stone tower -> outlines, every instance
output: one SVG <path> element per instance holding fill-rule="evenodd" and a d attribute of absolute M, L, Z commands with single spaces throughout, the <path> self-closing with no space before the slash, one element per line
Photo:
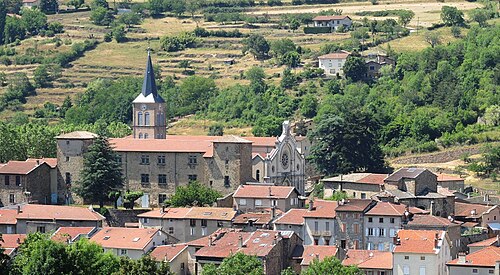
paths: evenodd
<path fill-rule="evenodd" d="M 166 139 L 166 107 L 165 102 L 162 97 L 158 94 L 155 79 L 150 53 L 148 50 L 148 55 L 145 74 L 141 93 L 137 96 L 133 102 L 133 137 L 140 139 Z"/>

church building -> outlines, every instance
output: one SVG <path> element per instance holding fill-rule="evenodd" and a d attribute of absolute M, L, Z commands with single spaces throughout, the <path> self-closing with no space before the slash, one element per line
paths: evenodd
<path fill-rule="evenodd" d="M 293 135 L 288 121 L 283 122 L 283 131 L 280 137 L 199 136 L 185 136 L 167 135 L 166 104 L 164 100 L 157 92 L 151 57 L 148 52 L 146 68 L 142 90 L 133 102 L 133 112 L 132 135 L 122 138 L 113 138 L 109 140 L 112 147 L 117 154 L 117 160 L 122 166 L 125 179 L 125 190 L 145 192 L 140 202 L 142 207 L 159 206 L 175 192 L 176 187 L 185 185 L 194 180 L 207 185 L 225 194 L 231 193 L 241 184 L 260 182 L 266 184 L 292 186 L 296 187 L 300 194 L 304 194 L 305 175 L 304 177 L 305 159 Z M 68 149 L 68 142 L 76 144 L 75 135 L 60 135 L 58 139 L 58 162 L 81 163 L 88 146 L 82 146 L 78 153 L 75 148 Z M 77 179 L 82 165 L 61 165 L 61 175 L 66 175 L 65 184 L 71 184 L 71 179 Z M 72 140 L 65 140 L 64 136 L 70 136 Z M 85 138 L 92 137 L 90 132 Z"/>

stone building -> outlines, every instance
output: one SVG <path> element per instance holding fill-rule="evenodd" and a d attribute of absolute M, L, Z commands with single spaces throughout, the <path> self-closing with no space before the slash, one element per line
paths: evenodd
<path fill-rule="evenodd" d="M 3 206 L 21 203 L 35 203 L 46 204 L 50 203 L 51 193 L 51 185 L 50 172 L 51 168 L 45 161 L 35 160 L 30 160 L 26 161 L 10 161 L 5 164 L 0 164 L 0 204 Z"/>
<path fill-rule="evenodd" d="M 387 174 L 361 173 L 353 173 L 351 174 L 338 176 L 321 180 L 324 185 L 324 194 L 325 198 L 331 197 L 333 193 L 339 191 L 344 192 L 351 198 L 355 198 L 368 199 L 382 191 L 384 191 L 384 179 L 387 178 Z"/>
<path fill-rule="evenodd" d="M 337 240 L 337 246 L 338 246 L 344 249 L 360 249 L 365 247 L 365 240 L 363 232 L 365 232 L 364 225 L 364 216 L 367 211 L 375 205 L 375 201 L 368 199 L 348 199 L 340 201 L 338 206 L 335 210 L 336 214 L 336 221 L 338 225 Z"/>
<path fill-rule="evenodd" d="M 282 211 L 285 212 L 292 208 L 300 208 L 304 206 L 304 201 L 295 187 L 289 186 L 258 185 L 254 184 L 247 184 L 245 185 L 240 185 L 233 195 L 233 206 L 238 210 L 244 212 L 251 212 L 260 211 L 264 209 L 268 209 L 273 207 Z"/>
<path fill-rule="evenodd" d="M 392 251 L 394 246 L 393 239 L 399 229 L 401 229 L 404 223 L 406 223 L 410 213 L 405 205 L 386 202 L 377 202 L 375 206 L 365 213 L 364 217 L 364 221 L 366 245 L 366 250 Z"/>

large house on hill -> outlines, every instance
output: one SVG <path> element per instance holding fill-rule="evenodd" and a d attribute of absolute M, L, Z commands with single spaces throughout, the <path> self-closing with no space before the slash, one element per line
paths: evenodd
<path fill-rule="evenodd" d="M 133 102 L 133 121 L 132 125 L 133 135 L 123 138 L 109 139 L 117 155 L 117 161 L 121 163 L 125 179 L 125 189 L 143 191 L 141 202 L 142 207 L 159 206 L 175 191 L 177 186 L 186 185 L 191 181 L 196 180 L 226 194 L 233 192 L 240 185 L 249 182 L 262 182 L 295 187 L 300 194 L 304 194 L 304 179 L 305 159 L 291 131 L 289 121 L 283 122 L 283 133 L 278 137 L 200 136 L 182 136 L 166 135 L 166 104 L 164 99 L 158 94 L 150 55 L 148 54 L 146 69 L 142 90 Z M 78 180 L 83 163 L 83 157 L 96 135 L 88 132 L 75 132 L 57 136 L 59 169 L 64 185 L 70 187 L 72 183 Z"/>

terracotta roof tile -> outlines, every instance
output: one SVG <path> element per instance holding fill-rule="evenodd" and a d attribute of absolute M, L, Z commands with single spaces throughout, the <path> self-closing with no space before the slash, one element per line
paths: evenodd
<path fill-rule="evenodd" d="M 284 199 L 289 197 L 295 189 L 295 187 L 285 186 L 256 185 L 240 185 L 233 195 L 234 198 L 269 198 Z"/>
<path fill-rule="evenodd" d="M 76 237 L 80 236 L 81 235 L 86 235 L 88 238 L 94 230 L 98 230 L 94 227 L 60 227 L 54 233 L 51 237 L 52 240 L 57 241 L 63 242 L 74 241 Z"/>
<path fill-rule="evenodd" d="M 336 209 L 338 205 L 338 201 L 321 200 L 317 199 L 314 202 L 314 206 L 313 210 L 309 211 L 309 210 L 303 214 L 303 217 L 314 218 L 328 218 L 332 219 L 335 218 L 336 214 Z"/>
<path fill-rule="evenodd" d="M 411 221 L 407 222 L 409 226 L 444 226 L 448 227 L 453 226 L 459 226 L 460 224 L 453 222 L 446 218 L 430 215 L 414 215 Z"/>
<path fill-rule="evenodd" d="M 39 163 L 38 165 L 36 161 L 10 161 L 4 165 L 0 167 L 0 174 L 9 174 L 26 175 L 28 174 L 40 165 L 49 165 L 44 162 Z"/>
<path fill-rule="evenodd" d="M 2 237 L 3 241 L 0 241 L 0 247 L 5 248 L 15 248 L 19 247 L 22 242 L 26 239 L 27 235 L 25 234 L 2 234 Z"/>
<path fill-rule="evenodd" d="M 288 211 L 280 217 L 273 223 L 278 224 L 284 224 L 299 225 L 303 225 L 304 223 L 304 215 L 309 211 L 306 209 L 291 209 Z"/>
<path fill-rule="evenodd" d="M 272 220 L 272 213 L 268 212 L 264 213 L 243 213 L 239 215 L 236 216 L 233 221 L 233 224 L 246 224 L 250 221 L 253 221 L 254 224 L 259 225 L 264 225 L 269 224 Z M 282 214 L 282 212 L 278 210 L 276 210 L 276 215 L 278 216 Z"/>
<path fill-rule="evenodd" d="M 138 250 L 142 250 L 152 241 L 154 236 L 160 232 L 160 229 L 140 228 L 131 228 L 111 227 L 107 227 L 102 229 L 91 237 L 90 240 L 100 245 L 105 248 L 132 249 Z"/>
<path fill-rule="evenodd" d="M 236 211 L 231 208 L 209 207 L 193 207 L 189 208 L 166 208 L 164 211 L 161 209 L 154 210 L 137 215 L 139 217 L 153 218 L 174 219 L 197 219 L 220 220 L 232 220 L 236 214 Z"/>
<path fill-rule="evenodd" d="M 349 53 L 344 52 L 340 52 L 338 53 L 332 53 L 324 55 L 318 57 L 318 59 L 345 59 L 351 54 Z"/>
<path fill-rule="evenodd" d="M 252 144 L 252 146 L 257 147 L 275 147 L 277 141 L 277 137 L 244 137 L 244 139 L 254 142 Z"/>
<path fill-rule="evenodd" d="M 40 163 L 44 162 L 48 164 L 51 168 L 56 168 L 57 166 L 57 158 L 42 158 L 38 159 L 34 158 L 29 158 L 25 161 L 29 162 L 27 161 L 33 162 L 40 161 Z"/>
<path fill-rule="evenodd" d="M 500 260 L 500 247 L 494 246 L 489 246 L 465 256 L 465 263 L 460 263 L 458 258 L 451 261 L 447 263 L 447 265 L 460 266 L 467 266 L 490 267 L 495 267 L 495 263 Z"/>
<path fill-rule="evenodd" d="M 448 189 L 450 188 L 443 187 L 439 185 L 437 187 L 437 193 L 438 193 L 444 196 L 453 196 L 454 198 L 455 194 L 452 190 Z"/>
<path fill-rule="evenodd" d="M 97 137 L 97 135 L 93 133 L 86 131 L 76 131 L 68 133 L 59 135 L 60 136 L 56 136 L 56 139 L 92 139 Z"/>
<path fill-rule="evenodd" d="M 327 257 L 335 257 L 339 249 L 335 246 L 315 245 L 305 245 L 303 247 L 302 260 L 301 265 L 305 266 L 309 266 L 311 262 L 315 259 L 317 259 L 320 261 Z"/>
<path fill-rule="evenodd" d="M 157 261 L 166 261 L 170 262 L 171 261 L 178 255 L 188 247 L 188 245 L 184 243 L 179 244 L 165 245 L 158 246 L 153 249 L 151 253 L 151 257 Z"/>
<path fill-rule="evenodd" d="M 344 200 L 344 204 L 340 203 L 336 209 L 337 213 L 339 211 L 360 212 L 365 211 L 365 209 L 374 201 L 370 199 L 346 199 L 348 200 Z"/>
<path fill-rule="evenodd" d="M 403 216 L 406 210 L 406 206 L 402 204 L 396 204 L 388 202 L 377 202 L 377 204 L 367 212 L 366 213 L 365 215 L 370 216 Z"/>
<path fill-rule="evenodd" d="M 400 245 L 396 245 L 394 249 L 394 253 L 436 253 L 435 248 L 435 240 L 436 234 L 441 241 L 445 235 L 445 231 L 427 230 L 399 230 L 397 234 L 400 241 Z"/>
<path fill-rule="evenodd" d="M 369 175 L 357 181 L 359 183 L 373 184 L 380 185 L 384 185 L 384 179 L 387 178 L 387 174 L 369 174 Z"/>
<path fill-rule="evenodd" d="M 393 266 L 393 258 L 392 253 L 387 251 L 369 250 L 357 250 L 351 249 L 347 251 L 346 258 L 342 262 L 343 266 L 355 265 L 362 269 L 379 269 L 392 270 Z"/>
<path fill-rule="evenodd" d="M 5 209 L 0 209 L 0 224 L 4 224 L 15 225 L 17 222 L 16 218 L 17 214 L 17 210 Z"/>
<path fill-rule="evenodd" d="M 479 217 L 485 212 L 496 206 L 490 206 L 478 204 L 465 203 L 459 202 L 455 202 L 455 216 L 465 217 L 472 218 L 477 218 Z"/>
<path fill-rule="evenodd" d="M 438 182 L 447 181 L 464 181 L 464 179 L 459 176 L 455 175 L 443 174 L 436 174 L 437 176 L 437 180 Z"/>
<path fill-rule="evenodd" d="M 90 221 L 101 221 L 105 219 L 103 216 L 96 212 L 87 208 L 81 207 L 68 206 L 46 205 L 29 204 L 22 207 L 22 213 L 18 214 L 17 219 L 38 220 L 54 220 L 52 219 L 61 220 Z"/>
<path fill-rule="evenodd" d="M 469 244 L 468 247 L 482 247 L 491 246 L 497 243 L 498 241 L 498 236 L 481 241 Z"/>
<path fill-rule="evenodd" d="M 175 219 L 183 219 L 190 210 L 190 208 L 165 208 L 165 210 L 161 209 L 158 209 L 147 212 L 137 215 L 139 217 L 154 218 Z"/>
<path fill-rule="evenodd" d="M 317 16 L 312 19 L 314 21 L 324 21 L 337 20 L 341 20 L 347 18 L 349 18 L 349 16 L 341 15 L 335 15 L 333 16 Z"/>

